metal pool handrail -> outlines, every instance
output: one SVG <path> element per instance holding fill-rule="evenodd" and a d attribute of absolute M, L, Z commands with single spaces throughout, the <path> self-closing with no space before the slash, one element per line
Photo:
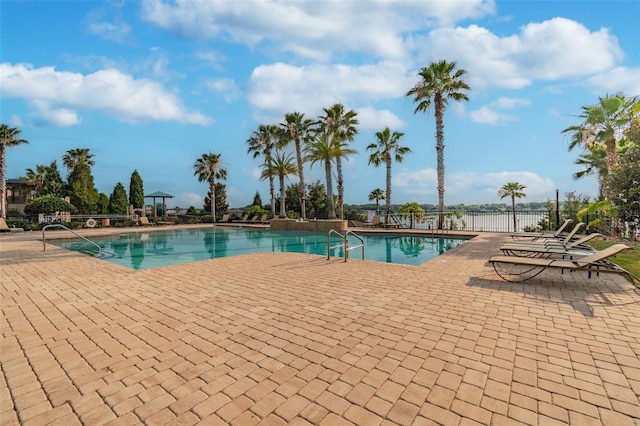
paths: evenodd
<path fill-rule="evenodd" d="M 362 260 L 364 260 L 364 240 L 358 235 L 350 230 L 348 230 L 343 234 L 339 232 L 332 229 L 328 232 L 327 239 L 327 260 L 331 259 L 330 258 L 330 253 L 331 249 L 343 247 L 345 255 L 344 259 L 345 263 L 348 259 L 348 255 L 349 251 L 356 248 L 362 248 Z M 330 246 L 331 235 L 332 233 L 338 235 L 343 241 L 343 243 L 335 246 Z M 348 238 L 349 233 L 350 234 L 357 238 L 361 243 L 361 244 L 349 247 Z"/>
<path fill-rule="evenodd" d="M 96 243 L 79 234 L 67 227 L 61 224 L 50 224 L 43 227 L 42 232 L 43 247 L 43 251 L 46 251 L 46 245 L 45 230 L 52 227 L 59 227 L 65 229 L 73 234 L 79 238 L 97 247 L 98 251 L 97 256 L 101 256 L 102 250 L 100 246 Z"/>

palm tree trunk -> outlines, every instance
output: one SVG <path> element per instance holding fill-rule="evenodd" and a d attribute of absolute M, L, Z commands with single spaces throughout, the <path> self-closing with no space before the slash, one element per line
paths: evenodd
<path fill-rule="evenodd" d="M 271 207 L 271 216 L 274 217 L 276 216 L 275 203 L 275 188 L 274 177 L 270 175 L 269 179 L 270 187 Z"/>
<path fill-rule="evenodd" d="M 287 218 L 286 214 L 285 199 L 286 195 L 285 186 L 284 176 L 283 175 L 279 177 L 280 183 L 280 213 L 279 217 L 282 218 Z"/>
<path fill-rule="evenodd" d="M 605 195 L 608 200 L 612 200 L 613 194 L 610 188 L 609 179 L 613 174 L 617 165 L 617 156 L 616 141 L 615 137 L 610 139 L 605 142 L 606 152 L 606 157 L 607 167 L 608 171 L 607 178 L 604 182 L 604 191 Z"/>
<path fill-rule="evenodd" d="M 333 201 L 332 186 L 331 164 L 328 160 L 325 163 L 325 170 L 327 186 L 326 190 L 327 194 L 328 218 L 331 219 L 336 219 L 336 215 L 334 203 Z"/>
<path fill-rule="evenodd" d="M 209 181 L 210 186 L 211 208 L 211 212 L 213 219 L 214 224 L 216 221 L 215 197 L 215 182 L 212 178 Z"/>
<path fill-rule="evenodd" d="M 391 213 L 391 158 L 389 154 L 387 154 L 386 161 L 386 195 L 385 193 L 386 201 L 386 221 L 388 221 Z"/>
<path fill-rule="evenodd" d="M 342 170 L 342 162 L 340 157 L 336 158 L 337 176 L 338 203 L 339 216 L 341 220 L 344 218 L 343 211 L 344 189 L 344 184 Z"/>
<path fill-rule="evenodd" d="M 515 195 L 512 195 L 512 205 L 513 219 L 514 233 L 517 232 L 517 228 L 516 230 L 517 224 L 516 212 L 515 203 Z"/>
<path fill-rule="evenodd" d="M 444 215 L 445 207 L 444 203 L 445 183 L 444 149 L 444 130 L 443 115 L 444 107 L 442 95 L 438 93 L 435 96 L 435 103 L 436 133 L 437 175 L 439 215 L 439 229 L 442 229 L 444 222 Z"/>
<path fill-rule="evenodd" d="M 4 142 L 0 142 L 0 199 L 0 217 L 6 219 L 6 157 L 5 146 Z"/>
<path fill-rule="evenodd" d="M 306 190 L 304 177 L 303 166 L 303 162 L 301 148 L 301 143 L 299 137 L 295 141 L 297 161 L 299 170 L 298 172 L 299 176 L 300 195 L 301 211 L 301 219 L 306 221 Z"/>

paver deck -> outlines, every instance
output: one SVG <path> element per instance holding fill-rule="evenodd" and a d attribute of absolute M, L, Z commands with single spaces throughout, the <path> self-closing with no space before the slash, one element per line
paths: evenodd
<path fill-rule="evenodd" d="M 347 262 L 304 254 L 267 253 L 217 259 L 138 272 L 49 245 L 44 253 L 37 232 L 0 236 L 1 332 L 0 416 L 2 425 L 87 424 L 274 424 L 365 425 L 388 424 L 573 424 L 640 425 L 640 293 L 621 277 L 604 275 L 591 279 L 579 273 L 551 273 L 522 285 L 503 282 L 486 262 L 505 237 L 486 233 L 418 267 L 351 260 Z"/>

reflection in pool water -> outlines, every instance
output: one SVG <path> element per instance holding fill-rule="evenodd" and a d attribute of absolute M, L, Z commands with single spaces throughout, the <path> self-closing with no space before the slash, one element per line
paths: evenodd
<path fill-rule="evenodd" d="M 313 254 L 327 256 L 327 235 L 322 233 L 284 231 L 244 228 L 222 228 L 212 227 L 206 228 L 123 234 L 93 240 L 105 251 L 115 255 L 105 257 L 104 260 L 137 270 L 147 269 L 209 259 L 261 252 L 289 252 Z M 418 265 L 463 243 L 467 239 L 393 234 L 359 234 L 364 241 L 365 249 L 365 260 L 412 265 Z M 57 241 L 54 244 L 67 249 L 92 253 L 92 246 L 85 241 Z M 356 249 L 349 252 L 349 258 L 361 259 L 361 249 Z M 331 256 L 344 257 L 344 251 L 341 247 L 332 250 Z M 354 237 L 349 236 L 349 245 L 354 246 L 361 243 Z M 334 236 L 331 242 L 332 247 L 340 244 L 340 239 Z"/>

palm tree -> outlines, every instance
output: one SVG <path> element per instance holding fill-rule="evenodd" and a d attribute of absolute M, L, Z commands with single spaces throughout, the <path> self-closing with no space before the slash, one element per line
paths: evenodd
<path fill-rule="evenodd" d="M 375 188 L 369 193 L 368 198 L 369 201 L 374 201 L 375 199 L 376 205 L 376 214 L 380 213 L 379 212 L 379 204 L 380 200 L 384 200 L 385 198 L 384 191 L 380 188 Z"/>
<path fill-rule="evenodd" d="M 248 147 L 248 153 L 252 153 L 254 159 L 260 156 L 264 157 L 264 165 L 269 168 L 272 162 L 272 151 L 282 147 L 285 143 L 281 129 L 275 125 L 264 125 L 260 124 L 258 130 L 253 132 L 247 141 Z M 274 176 L 269 177 L 271 204 L 271 215 L 275 218 L 275 191 Z"/>
<path fill-rule="evenodd" d="M 33 191 L 37 194 L 40 189 L 44 183 L 47 171 L 47 166 L 43 165 L 36 165 L 36 169 L 34 170 L 30 168 L 26 168 L 26 174 L 23 178 L 27 183 L 29 185 L 34 187 Z"/>
<path fill-rule="evenodd" d="M 574 162 L 575 164 L 584 167 L 579 171 L 574 173 L 572 177 L 576 180 L 595 174 L 597 178 L 599 189 L 599 195 L 601 199 L 605 194 L 605 184 L 608 174 L 606 159 L 606 149 L 601 146 L 592 149 L 583 154 Z"/>
<path fill-rule="evenodd" d="M 356 120 L 357 113 L 353 109 L 345 112 L 343 104 L 336 103 L 330 108 L 323 108 L 325 115 L 320 117 L 318 123 L 319 131 L 334 134 L 333 140 L 340 148 L 341 153 L 336 158 L 337 183 L 338 197 L 338 204 L 340 219 L 344 217 L 343 207 L 344 201 L 344 182 L 342 170 L 342 158 L 348 155 L 357 153 L 357 151 L 347 148 L 349 142 L 353 141 L 358 131 L 356 126 L 360 123 Z"/>
<path fill-rule="evenodd" d="M 215 223 L 216 217 L 215 202 L 216 198 L 215 193 L 215 187 L 216 179 L 226 179 L 227 175 L 226 169 L 222 167 L 222 162 L 221 155 L 209 152 L 208 154 L 203 154 L 194 164 L 194 168 L 195 170 L 194 175 L 198 177 L 199 182 L 207 181 L 209 184 L 209 190 L 211 202 L 211 214 Z"/>
<path fill-rule="evenodd" d="M 501 199 L 507 197 L 511 197 L 512 203 L 513 218 L 514 232 L 518 231 L 517 230 L 517 222 L 515 204 L 515 198 L 523 198 L 527 195 L 522 191 L 527 187 L 516 182 L 511 182 L 502 186 L 502 188 L 497 192 Z"/>
<path fill-rule="evenodd" d="M 306 160 L 310 162 L 311 167 L 317 162 L 323 163 L 325 169 L 328 212 L 328 219 L 335 219 L 336 215 L 332 191 L 332 175 L 331 164 L 337 157 L 337 145 L 333 139 L 337 136 L 327 133 L 318 133 L 315 138 L 310 141 L 305 148 Z"/>
<path fill-rule="evenodd" d="M 392 190 L 391 186 L 392 176 L 391 171 L 392 163 L 392 159 L 399 163 L 403 162 L 404 155 L 412 151 L 407 147 L 400 146 L 399 140 L 405 133 L 394 131 L 393 134 L 387 126 L 384 130 L 376 133 L 377 143 L 373 143 L 367 146 L 367 150 L 373 151 L 370 156 L 369 163 L 377 167 L 384 163 L 386 167 L 386 191 L 385 195 L 386 203 L 386 210 L 385 214 L 387 222 L 391 213 L 391 194 Z"/>
<path fill-rule="evenodd" d="M 276 150 L 275 154 L 270 165 L 264 165 L 261 177 L 262 180 L 278 176 L 280 187 L 280 211 L 279 218 L 286 218 L 285 198 L 286 196 L 285 177 L 298 172 L 298 168 L 293 161 L 292 154 L 288 154 L 280 150 Z"/>
<path fill-rule="evenodd" d="M 617 141 L 623 137 L 623 131 L 631 124 L 635 110 L 638 106 L 640 98 L 634 97 L 628 99 L 620 94 L 612 96 L 599 97 L 599 101 L 597 105 L 582 106 L 582 113 L 578 117 L 583 120 L 580 124 L 567 127 L 562 133 L 570 135 L 571 141 L 568 147 L 569 151 L 578 146 L 582 146 L 590 150 L 604 145 L 606 151 L 606 164 L 608 172 L 612 172 L 617 164 Z M 605 194 L 610 200 L 612 195 L 605 180 Z"/>
<path fill-rule="evenodd" d="M 302 153 L 303 143 L 306 143 L 310 138 L 310 133 L 313 122 L 311 119 L 304 119 L 304 113 L 296 112 L 285 114 L 285 121 L 280 125 L 286 133 L 288 138 L 295 143 L 295 147 L 300 189 L 301 217 L 302 221 L 306 219 L 306 189 L 304 177 L 304 159 Z"/>
<path fill-rule="evenodd" d="M 439 215 L 439 228 L 442 228 L 444 220 L 444 204 L 445 182 L 444 175 L 445 171 L 444 162 L 444 130 L 443 115 L 449 100 L 460 101 L 469 101 L 468 97 L 464 92 L 471 89 L 463 80 L 467 72 L 461 69 L 456 70 L 456 62 L 448 62 L 444 59 L 438 62 L 432 63 L 427 67 L 423 67 L 418 74 L 421 79 L 406 95 L 412 97 L 417 104 L 414 113 L 421 112 L 427 112 L 433 104 L 436 122 L 437 179 L 438 183 Z"/>
<path fill-rule="evenodd" d="M 19 136 L 22 131 L 17 128 L 12 128 L 4 124 L 0 124 L 0 199 L 1 197 L 0 206 L 0 217 L 6 218 L 6 148 L 16 146 L 24 143 L 28 143 L 28 141 L 20 138 Z"/>
<path fill-rule="evenodd" d="M 62 158 L 64 166 L 71 171 L 79 164 L 85 164 L 91 167 L 95 165 L 95 162 L 90 158 L 94 157 L 94 154 L 90 153 L 89 149 L 85 148 L 77 148 L 75 149 L 68 150 L 66 154 Z"/>

